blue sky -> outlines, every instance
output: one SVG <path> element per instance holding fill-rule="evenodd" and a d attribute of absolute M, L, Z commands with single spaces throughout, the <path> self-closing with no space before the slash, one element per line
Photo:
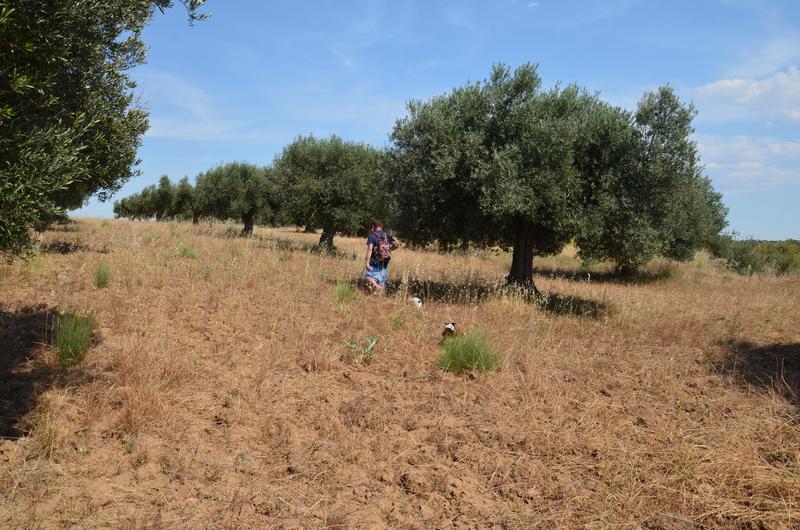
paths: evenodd
<path fill-rule="evenodd" d="M 513 67 L 528 62 L 537 63 L 545 85 L 576 82 L 615 104 L 633 109 L 643 93 L 669 82 L 684 100 L 693 102 L 699 113 L 695 121 L 696 137 L 707 173 L 728 206 L 730 227 L 745 236 L 767 239 L 800 238 L 800 67 L 800 3 L 796 0 L 626 0 L 364 1 L 208 0 L 209 19 L 189 28 L 181 7 L 156 16 L 143 35 L 150 48 L 148 63 L 130 72 L 152 123 L 140 150 L 142 176 L 131 180 L 115 198 L 135 193 L 167 173 L 174 181 L 187 174 L 190 178 L 220 162 L 242 160 L 267 165 L 297 134 L 333 135 L 384 146 L 396 118 L 403 116 L 408 99 L 425 99 L 467 82 L 487 78 L 492 64 L 501 61 Z M 75 214 L 111 217 L 112 203 L 91 202 Z"/>

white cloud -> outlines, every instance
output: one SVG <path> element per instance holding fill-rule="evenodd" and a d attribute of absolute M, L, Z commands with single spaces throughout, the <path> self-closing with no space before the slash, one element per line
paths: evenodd
<path fill-rule="evenodd" d="M 781 119 L 800 120 L 800 70 L 795 66 L 791 66 L 786 70 L 762 79 L 735 78 L 718 80 L 694 89 L 691 94 L 698 110 L 700 119 L 714 121 L 759 120 Z"/>
<path fill-rule="evenodd" d="M 741 54 L 741 58 L 736 65 L 725 70 L 728 76 L 746 78 L 762 77 L 784 69 L 800 60 L 800 36 L 794 35 L 787 35 L 772 39 L 764 43 L 759 49 L 749 49 Z"/>
<path fill-rule="evenodd" d="M 251 129 L 247 122 L 232 120 L 219 114 L 215 109 L 221 108 L 211 95 L 202 88 L 188 80 L 173 74 L 145 69 L 137 77 L 142 99 L 150 113 L 150 126 L 145 136 L 151 138 L 196 141 L 246 141 L 272 138 L 272 135 Z"/>
<path fill-rule="evenodd" d="M 723 191 L 732 192 L 754 191 L 780 187 L 785 184 L 800 184 L 800 140 L 788 140 L 772 138 L 757 138 L 746 136 L 725 137 L 717 135 L 705 135 L 701 134 L 696 136 L 701 157 L 708 173 Z"/>

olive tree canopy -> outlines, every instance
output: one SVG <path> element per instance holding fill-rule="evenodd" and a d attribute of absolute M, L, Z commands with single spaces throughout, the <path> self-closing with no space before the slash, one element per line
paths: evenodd
<path fill-rule="evenodd" d="M 164 10 L 173 6 L 172 0 L 57 0 L 51 1 L 1 0 L 0 5 L 0 177 L 0 252 L 9 258 L 23 253 L 32 245 L 31 230 L 43 230 L 66 210 L 81 206 L 92 194 L 105 201 L 138 171 L 136 153 L 147 126 L 147 113 L 137 105 L 132 90 L 136 86 L 125 73 L 145 60 L 146 49 L 140 35 L 156 10 Z M 204 16 L 197 12 L 205 0 L 182 0 L 192 21 Z"/>

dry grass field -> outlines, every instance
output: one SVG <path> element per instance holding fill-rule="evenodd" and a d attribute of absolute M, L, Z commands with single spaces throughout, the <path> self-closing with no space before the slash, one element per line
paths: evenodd
<path fill-rule="evenodd" d="M 398 249 L 390 271 L 393 280 L 407 280 L 391 295 L 377 298 L 357 289 L 352 298 L 335 295 L 337 281 L 360 276 L 365 245 L 361 239 L 336 238 L 343 257 L 323 257 L 305 250 L 315 239 L 290 229 L 257 229 L 253 239 L 226 238 L 224 225 L 81 220 L 43 235 L 45 253 L 0 269 L 0 528 L 719 528 L 800 529 L 800 278 L 736 276 L 703 256 L 688 264 L 651 263 L 649 279 L 624 283 L 594 270 L 587 276 L 569 253 L 536 262 L 546 273 L 536 278 L 539 288 L 554 295 L 548 306 L 533 305 L 519 296 L 494 294 L 491 285 L 502 280 L 510 263 L 508 254 L 449 255 Z M 436 368 L 441 328 L 452 319 L 461 330 L 483 329 L 502 358 L 502 370 L 493 374 L 453 375 Z M 54 314 L 68 309 L 94 315 L 95 335 L 83 365 L 60 369 L 48 336 Z M 347 341 L 364 343 L 370 335 L 380 338 L 370 362 L 357 363 Z M 109 267 L 108 286 L 95 286 L 95 269 L 101 262 Z M 426 302 L 420 311 L 407 301 L 416 293 Z"/>

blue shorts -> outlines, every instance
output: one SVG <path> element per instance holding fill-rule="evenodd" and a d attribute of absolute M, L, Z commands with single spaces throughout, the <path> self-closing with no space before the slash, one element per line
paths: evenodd
<path fill-rule="evenodd" d="M 371 279 L 375 281 L 381 287 L 385 288 L 388 277 L 388 265 L 383 266 L 379 266 L 371 265 L 371 270 L 366 271 L 365 275 L 367 279 Z"/>

